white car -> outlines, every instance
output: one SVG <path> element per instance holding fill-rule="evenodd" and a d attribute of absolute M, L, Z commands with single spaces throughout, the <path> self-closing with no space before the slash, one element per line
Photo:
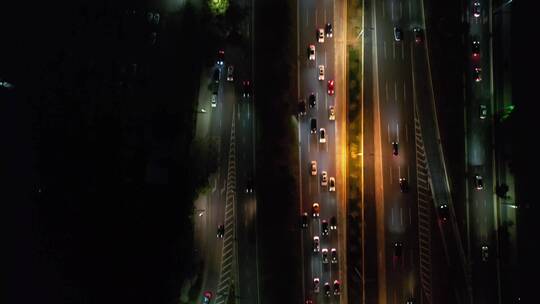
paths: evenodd
<path fill-rule="evenodd" d="M 320 241 L 318 236 L 314 236 L 313 239 L 313 251 L 315 252 L 319 252 L 320 250 Z"/>
<path fill-rule="evenodd" d="M 329 106 L 329 120 L 335 120 L 335 110 L 334 106 Z"/>
<path fill-rule="evenodd" d="M 233 75 L 234 71 L 234 67 L 233 65 L 229 65 L 227 71 L 227 81 L 231 81 L 230 82 L 234 81 L 234 77 Z"/>
<path fill-rule="evenodd" d="M 321 176 L 321 186 L 323 186 L 323 187 L 328 185 L 328 178 L 327 173 L 326 171 L 322 171 Z"/>
<path fill-rule="evenodd" d="M 322 143 L 326 143 L 326 135 L 325 128 L 321 128 L 320 131 L 320 137 L 319 142 Z"/>
<path fill-rule="evenodd" d="M 319 293 L 320 289 L 320 279 L 317 277 L 316 276 L 313 280 L 313 292 L 315 293 Z"/>
<path fill-rule="evenodd" d="M 317 163 L 314 159 L 312 162 L 311 160 L 311 174 L 312 176 L 316 176 L 317 174 Z"/>
<path fill-rule="evenodd" d="M 319 44 L 320 43 L 324 43 L 324 30 L 323 28 L 319 28 L 317 31 L 317 36 Z"/>
<path fill-rule="evenodd" d="M 323 248 L 322 251 L 322 262 L 323 264 L 327 264 L 329 262 L 328 255 L 328 250 L 327 248 Z"/>
<path fill-rule="evenodd" d="M 331 192 L 335 192 L 335 179 L 334 177 L 330 177 L 329 182 L 329 191 Z"/>
<path fill-rule="evenodd" d="M 325 69 L 324 65 L 319 65 L 319 71 L 318 80 L 324 80 L 324 75 Z"/>
<path fill-rule="evenodd" d="M 315 45 L 310 45 L 309 48 L 309 60 L 315 60 L 315 55 L 316 51 L 315 49 Z"/>
<path fill-rule="evenodd" d="M 213 108 L 217 107 L 217 96 L 216 94 L 212 94 L 211 101 L 211 107 Z"/>
<path fill-rule="evenodd" d="M 331 251 L 331 263 L 337 263 L 338 261 L 337 254 L 337 250 L 334 248 L 332 248 Z"/>

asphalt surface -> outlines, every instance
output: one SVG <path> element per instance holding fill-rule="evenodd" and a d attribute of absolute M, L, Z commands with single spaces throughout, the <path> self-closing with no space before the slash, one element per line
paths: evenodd
<path fill-rule="evenodd" d="M 309 214 L 309 226 L 302 231 L 302 238 L 304 290 L 304 299 L 311 299 L 316 303 L 339 303 L 341 296 L 333 294 L 333 282 L 337 280 L 341 281 L 339 263 L 331 263 L 330 256 L 333 247 L 341 255 L 338 240 L 338 234 L 336 230 L 330 230 L 328 236 L 323 236 L 321 232 L 321 224 L 324 219 L 329 223 L 332 216 L 338 216 L 337 210 L 338 204 L 338 192 L 343 191 L 344 181 L 339 179 L 336 156 L 338 154 L 336 140 L 337 130 L 335 125 L 345 118 L 344 108 L 337 105 L 336 99 L 344 95 L 339 89 L 336 79 L 336 66 L 335 41 L 338 37 L 336 33 L 343 29 L 334 25 L 335 3 L 324 1 L 299 1 L 298 8 L 299 92 L 299 99 L 305 99 L 307 111 L 306 115 L 299 116 L 298 133 L 299 142 L 300 196 L 299 217 L 304 211 Z M 334 36 L 330 38 L 325 35 L 323 43 L 318 42 L 316 32 L 318 28 L 324 28 L 326 23 L 332 23 Z M 328 173 L 328 180 L 332 177 L 336 177 L 336 192 L 329 192 L 327 187 L 321 186 L 321 174 L 324 170 Z M 330 79 L 335 81 L 335 96 L 330 96 L 327 91 L 327 83 Z M 312 206 L 315 202 L 320 204 L 320 217 L 314 218 L 311 215 Z M 316 47 L 315 61 L 308 59 L 308 47 L 312 44 Z M 313 118 L 317 120 L 317 134 L 311 134 L 309 121 Z M 317 235 L 320 239 L 320 252 L 313 252 L 313 239 Z M 311 176 L 310 164 L 313 159 L 317 162 L 317 176 Z M 318 65 L 325 65 L 324 80 L 318 80 Z M 336 121 L 329 120 L 329 106 L 335 106 Z M 326 143 L 320 143 L 320 128 L 326 128 Z M 322 249 L 328 250 L 329 263 L 322 263 Z M 316 103 L 314 107 L 309 106 L 309 95 L 313 92 L 316 97 Z M 330 284 L 331 292 L 330 298 L 324 296 L 324 287 L 326 283 Z M 314 278 L 319 278 L 320 291 L 316 294 L 313 284 Z M 341 288 L 342 293 L 345 286 L 342 283 Z M 342 227 L 338 223 L 338 230 Z"/>
<path fill-rule="evenodd" d="M 468 100 L 466 104 L 467 122 L 467 146 L 466 155 L 467 167 L 466 184 L 468 196 L 468 211 L 467 224 L 469 228 L 468 235 L 469 257 L 472 267 L 473 303 L 496 303 L 498 296 L 498 285 L 497 260 L 496 217 L 494 179 L 494 161 L 491 147 L 492 141 L 493 109 L 491 103 L 491 59 L 489 14 L 490 10 L 489 1 L 480 1 L 480 17 L 475 17 L 473 13 L 473 1 L 468 1 L 463 18 L 469 22 L 469 35 L 465 36 L 468 58 L 465 75 Z M 480 45 L 480 52 L 479 56 L 473 56 L 472 41 L 478 41 Z M 476 189 L 475 182 L 475 175 L 481 176 L 483 183 L 483 190 Z M 475 81 L 474 68 L 481 68 L 481 81 Z M 485 118 L 481 118 L 481 104 L 486 110 Z M 487 256 L 482 256 L 482 246 L 487 246 Z"/>
<path fill-rule="evenodd" d="M 411 297 L 419 297 L 419 258 L 417 185 L 416 151 L 414 121 L 413 61 L 411 57 L 424 48 L 423 42 L 415 43 L 412 30 L 416 26 L 422 27 L 422 11 L 419 1 L 382 1 L 373 6 L 376 55 L 374 57 L 376 71 L 375 94 L 378 98 L 375 107 L 375 129 L 380 128 L 375 133 L 375 156 L 380 155 L 380 165 L 375 165 L 377 189 L 384 189 L 377 196 L 377 219 L 382 220 L 377 223 L 379 254 L 379 301 L 393 303 L 402 303 Z M 410 189 L 407 193 L 400 191 L 399 178 L 406 178 Z M 397 42 L 394 36 L 394 27 L 399 27 L 403 33 L 403 39 Z M 398 143 L 398 155 L 392 154 L 392 142 Z M 401 244 L 401 252 L 396 248 L 396 244 Z"/>

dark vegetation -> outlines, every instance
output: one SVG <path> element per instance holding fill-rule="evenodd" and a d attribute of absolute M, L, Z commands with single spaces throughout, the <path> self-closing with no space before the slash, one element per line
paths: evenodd
<path fill-rule="evenodd" d="M 173 303 L 178 299 L 182 280 L 197 270 L 192 263 L 192 202 L 197 190 L 205 186 L 208 171 L 195 168 L 189 153 L 194 130 L 194 118 L 201 63 L 211 61 L 220 37 L 209 30 L 208 16 L 200 16 L 188 5 L 179 13 L 166 16 L 162 12 L 159 24 L 147 22 L 146 11 L 154 11 L 139 1 L 72 1 L 68 2 L 12 3 L 2 8 L 1 25 L 6 31 L 2 44 L 0 72 L 16 84 L 17 90 L 9 95 L 2 93 L 2 132 L 6 148 L 11 157 L 8 172 L 12 178 L 9 192 L 14 199 L 2 199 L 12 217 L 8 221 L 11 235 L 9 281 L 6 303 Z M 197 173 L 186 176 L 185 172 Z"/>
<path fill-rule="evenodd" d="M 296 50 L 293 43 L 296 39 L 293 28 L 297 25 L 291 17 L 294 11 L 293 2 L 284 0 L 258 1 L 255 10 L 255 27 L 256 35 L 255 47 L 256 59 L 255 66 L 257 71 L 254 81 L 256 110 L 258 115 L 257 146 L 258 211 L 259 254 L 261 297 L 262 303 L 301 303 L 301 266 L 298 204 L 297 157 L 297 144 L 292 117 L 296 110 L 297 101 L 292 92 L 296 92 L 295 81 L 295 67 Z"/>

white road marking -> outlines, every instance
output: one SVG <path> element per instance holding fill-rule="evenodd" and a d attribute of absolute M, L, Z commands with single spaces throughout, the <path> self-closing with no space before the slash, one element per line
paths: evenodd
<path fill-rule="evenodd" d="M 386 61 L 387 57 L 387 48 L 386 41 L 383 41 L 384 58 Z"/>
<path fill-rule="evenodd" d="M 396 123 L 396 137 L 398 144 L 400 140 L 399 139 L 399 123 Z"/>
<path fill-rule="evenodd" d="M 403 85 L 403 102 L 405 105 L 406 101 L 406 85 L 404 80 Z"/>
<path fill-rule="evenodd" d="M 391 143 L 390 128 L 390 124 L 387 124 L 387 129 L 388 139 L 388 143 Z"/>
<path fill-rule="evenodd" d="M 390 165 L 389 169 L 390 183 L 391 184 L 393 184 L 393 179 L 392 168 Z"/>
<path fill-rule="evenodd" d="M 400 225 L 403 226 L 403 209 L 404 208 L 400 207 Z"/>
<path fill-rule="evenodd" d="M 394 209 L 392 206 L 391 211 L 391 223 L 393 226 L 394 222 Z"/>
<path fill-rule="evenodd" d="M 402 46 L 401 49 L 402 60 L 404 60 L 404 48 L 406 47 Z"/>
<path fill-rule="evenodd" d="M 395 61 L 396 57 L 396 43 L 393 43 L 393 58 Z"/>
<path fill-rule="evenodd" d="M 409 125 L 405 124 L 405 142 L 408 142 L 408 126 Z"/>
<path fill-rule="evenodd" d="M 402 18 L 403 14 L 403 7 L 402 2 L 399 3 L 400 9 L 400 18 Z"/>
<path fill-rule="evenodd" d="M 386 101 L 388 98 L 388 94 L 389 96 L 388 91 L 388 84 L 386 80 L 385 81 L 385 93 L 384 100 Z"/>
<path fill-rule="evenodd" d="M 408 3 L 409 16 L 412 17 L 412 12 L 411 1 L 409 0 Z"/>
<path fill-rule="evenodd" d="M 385 7 L 384 3 L 386 2 L 382 1 L 379 3 L 382 3 L 382 16 L 385 17 L 386 17 L 385 11 Z"/>
<path fill-rule="evenodd" d="M 395 102 L 398 102 L 398 98 L 397 93 L 398 95 L 397 90 L 398 92 L 397 86 L 397 82 L 394 82 L 394 88 L 395 98 Z"/>
<path fill-rule="evenodd" d="M 392 21 L 395 20 L 394 15 L 394 2 L 391 2 L 391 17 Z"/>

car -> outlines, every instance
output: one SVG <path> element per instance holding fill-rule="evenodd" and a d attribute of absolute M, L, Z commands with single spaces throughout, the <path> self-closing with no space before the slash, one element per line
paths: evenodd
<path fill-rule="evenodd" d="M 213 108 L 217 107 L 217 94 L 212 94 L 211 99 L 211 107 Z"/>
<path fill-rule="evenodd" d="M 475 188 L 478 190 L 482 190 L 483 188 L 483 180 L 482 176 L 478 175 L 475 175 Z"/>
<path fill-rule="evenodd" d="M 313 60 L 313 61 L 315 60 L 316 52 L 315 45 L 311 44 L 310 46 L 309 44 L 308 52 L 309 56 L 309 60 Z"/>
<path fill-rule="evenodd" d="M 335 120 L 335 110 L 334 106 L 329 106 L 328 110 L 329 114 L 329 120 Z"/>
<path fill-rule="evenodd" d="M 321 232 L 323 236 L 327 236 L 329 233 L 329 226 L 327 221 L 325 220 L 323 220 L 321 224 Z"/>
<path fill-rule="evenodd" d="M 333 30 L 332 25 L 331 23 L 327 23 L 325 26 L 325 31 L 326 37 L 330 38 L 333 37 Z"/>
<path fill-rule="evenodd" d="M 210 303 L 211 300 L 213 295 L 212 296 L 212 292 L 208 291 L 206 291 L 203 293 L 203 297 L 202 302 L 204 304 L 206 304 Z"/>
<path fill-rule="evenodd" d="M 298 104 L 298 116 L 299 114 L 301 116 L 306 115 L 307 111 L 306 110 L 306 103 L 304 99 L 301 99 Z"/>
<path fill-rule="evenodd" d="M 325 128 L 321 128 L 320 131 L 320 137 L 319 142 L 322 143 L 326 143 L 326 135 Z"/>
<path fill-rule="evenodd" d="M 322 28 L 318 28 L 316 34 L 317 34 L 317 38 L 319 43 L 324 43 L 324 30 Z"/>
<path fill-rule="evenodd" d="M 321 252 L 322 252 L 322 263 L 324 264 L 328 264 L 329 261 L 328 256 L 328 250 L 327 248 L 323 248 Z"/>
<path fill-rule="evenodd" d="M 414 298 L 408 298 L 406 302 L 406 304 L 414 304 L 415 302 Z"/>
<path fill-rule="evenodd" d="M 311 92 L 308 99 L 309 100 L 309 104 L 310 108 L 312 108 L 316 106 L 316 96 L 314 92 Z"/>
<path fill-rule="evenodd" d="M 311 169 L 311 174 L 312 176 L 316 176 L 317 174 L 317 163 L 314 159 L 313 161 L 312 159 L 310 167 Z"/>
<path fill-rule="evenodd" d="M 398 149 L 398 143 L 394 141 L 393 143 L 392 141 L 392 151 L 394 156 L 397 156 L 399 152 Z"/>
<path fill-rule="evenodd" d="M 330 220 L 330 229 L 333 230 L 337 230 L 337 218 L 334 216 L 332 216 Z"/>
<path fill-rule="evenodd" d="M 214 82 L 217 83 L 219 83 L 220 77 L 220 72 L 219 68 L 215 68 L 213 73 L 213 77 L 212 77 Z"/>
<path fill-rule="evenodd" d="M 245 193 L 252 193 L 254 188 L 254 183 L 252 178 L 249 178 L 246 183 Z"/>
<path fill-rule="evenodd" d="M 313 292 L 315 293 L 319 293 L 320 289 L 320 279 L 318 277 L 314 277 L 316 278 L 313 278 Z"/>
<path fill-rule="evenodd" d="M 417 44 L 421 44 L 423 40 L 422 29 L 418 27 L 414 27 L 416 28 L 413 28 L 414 37 L 416 45 Z"/>
<path fill-rule="evenodd" d="M 308 298 L 308 299 L 305 300 L 305 304 L 313 304 L 313 301 L 312 300 Z"/>
<path fill-rule="evenodd" d="M 329 297 L 331 294 L 330 284 L 327 281 L 324 285 L 324 292 L 325 296 Z"/>
<path fill-rule="evenodd" d="M 217 237 L 219 238 L 223 238 L 225 230 L 224 225 L 222 224 L 217 227 Z"/>
<path fill-rule="evenodd" d="M 328 95 L 333 96 L 334 94 L 334 80 L 329 80 L 327 84 L 327 91 Z"/>
<path fill-rule="evenodd" d="M 333 294 L 336 295 L 340 295 L 340 284 L 339 280 L 334 280 L 333 285 Z"/>
<path fill-rule="evenodd" d="M 472 45 L 472 57 L 474 58 L 478 58 L 480 55 L 480 42 L 477 40 L 473 40 Z"/>
<path fill-rule="evenodd" d="M 317 252 L 316 253 L 320 251 L 320 241 L 318 236 L 314 236 L 313 239 L 313 252 Z"/>
<path fill-rule="evenodd" d="M 440 219 L 442 222 L 446 222 L 448 220 L 449 216 L 449 210 L 448 205 L 443 203 L 439 207 L 439 213 Z"/>
<path fill-rule="evenodd" d="M 338 262 L 337 252 L 336 248 L 332 248 L 331 251 L 331 263 L 335 264 L 336 263 Z"/>
<path fill-rule="evenodd" d="M 320 215 L 320 206 L 317 202 L 313 203 L 312 208 L 312 217 L 315 218 L 319 217 Z"/>
<path fill-rule="evenodd" d="M 309 225 L 308 213 L 306 212 L 304 212 L 301 217 L 302 227 L 303 228 L 307 228 Z"/>
<path fill-rule="evenodd" d="M 484 120 L 485 118 L 486 120 L 487 114 L 487 106 L 482 104 L 480 106 L 480 119 Z"/>
<path fill-rule="evenodd" d="M 394 257 L 401 257 L 402 253 L 402 248 L 403 244 L 400 242 L 395 242 L 394 245 L 394 254 L 393 252 Z"/>
<path fill-rule="evenodd" d="M 151 24 L 155 25 L 159 24 L 160 18 L 160 14 L 156 12 L 147 12 L 146 17 L 147 17 L 147 21 Z"/>
<path fill-rule="evenodd" d="M 401 28 L 397 26 L 395 26 L 394 29 L 394 38 L 396 42 L 398 42 L 402 40 L 403 38 L 403 34 Z"/>
<path fill-rule="evenodd" d="M 321 186 L 325 187 L 325 186 L 329 185 L 328 184 L 327 172 L 326 171 L 322 171 L 321 176 Z"/>
<path fill-rule="evenodd" d="M 234 71 L 234 67 L 233 65 L 229 65 L 227 71 L 227 81 L 231 82 L 234 81 L 234 75 L 233 77 Z"/>
<path fill-rule="evenodd" d="M 242 83 L 242 96 L 245 98 L 249 98 L 251 94 L 251 85 L 249 80 L 244 80 Z"/>
<path fill-rule="evenodd" d="M 476 82 L 480 82 L 482 80 L 481 69 L 482 68 L 476 67 L 475 67 L 473 71 L 473 77 L 475 81 Z"/>
<path fill-rule="evenodd" d="M 317 122 L 315 118 L 311 118 L 311 134 L 315 134 L 317 131 Z"/>
<path fill-rule="evenodd" d="M 335 179 L 334 177 L 330 177 L 329 182 L 329 187 L 328 191 L 333 192 L 335 192 Z"/>
<path fill-rule="evenodd" d="M 472 7 L 473 12 L 473 16 L 476 18 L 480 17 L 481 8 L 480 7 L 480 3 L 477 1 L 476 0 L 473 4 L 473 9 Z"/>
<path fill-rule="evenodd" d="M 324 73 L 325 69 L 324 65 L 319 65 L 319 69 L 318 80 L 324 80 Z"/>
<path fill-rule="evenodd" d="M 488 260 L 489 254 L 489 250 L 487 245 L 483 245 L 481 248 L 481 257 L 483 262 L 487 262 Z"/>
<path fill-rule="evenodd" d="M 224 63 L 224 50 L 219 50 L 217 56 L 217 64 L 219 65 L 223 65 Z"/>
<path fill-rule="evenodd" d="M 155 45 L 157 40 L 157 32 L 150 32 L 148 35 L 148 43 L 151 45 Z"/>
<path fill-rule="evenodd" d="M 408 191 L 408 182 L 406 178 L 402 177 L 403 178 L 399 178 L 399 182 L 400 190 L 402 193 L 407 193 Z"/>

